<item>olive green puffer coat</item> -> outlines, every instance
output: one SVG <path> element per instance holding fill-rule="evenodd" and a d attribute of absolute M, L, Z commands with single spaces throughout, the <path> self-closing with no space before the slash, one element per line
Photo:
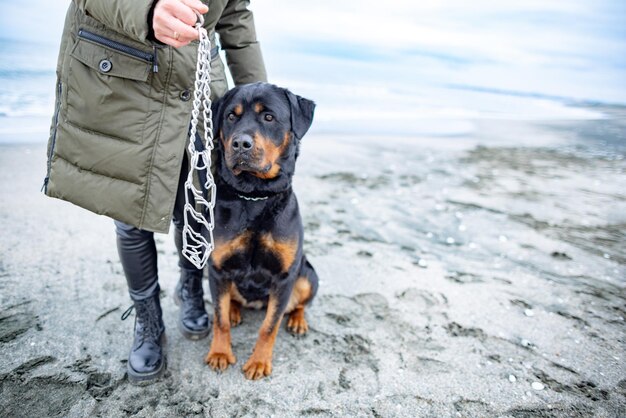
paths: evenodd
<path fill-rule="evenodd" d="M 178 49 L 167 46 L 150 39 L 149 17 L 154 0 L 74 0 L 68 10 L 58 60 L 56 102 L 48 146 L 48 166 L 44 186 L 46 195 L 66 200 L 96 213 L 106 215 L 145 230 L 157 232 L 168 232 L 183 158 L 187 144 L 196 66 L 197 42 Z M 252 14 L 247 8 L 249 2 L 240 0 L 209 0 L 209 11 L 205 16 L 205 26 L 213 39 L 218 32 L 234 82 L 240 84 L 267 80 L 259 45 L 256 38 Z M 212 50 L 212 99 L 219 97 L 227 91 L 224 66 L 216 50 Z"/>

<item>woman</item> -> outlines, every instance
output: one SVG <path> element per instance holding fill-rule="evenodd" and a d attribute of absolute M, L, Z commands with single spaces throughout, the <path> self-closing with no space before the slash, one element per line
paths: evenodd
<path fill-rule="evenodd" d="M 196 12 L 205 15 L 204 25 L 214 46 L 216 31 L 236 85 L 266 80 L 266 74 L 248 0 L 211 0 L 209 8 L 198 0 L 74 0 L 70 5 L 66 18 L 57 67 L 56 107 L 48 146 L 48 170 L 44 185 L 46 195 L 69 201 L 89 210 L 115 218 L 118 249 L 136 316 L 134 338 L 128 361 L 128 377 L 133 382 L 157 378 L 166 369 L 161 346 L 164 329 L 161 313 L 154 232 L 167 233 L 173 219 L 181 273 L 175 296 L 180 303 L 179 330 L 188 338 L 202 338 L 210 332 L 210 321 L 203 304 L 202 272 L 182 256 L 182 210 L 185 198 L 183 187 L 187 166 L 186 152 L 196 63 L 198 31 L 194 27 L 197 20 Z M 224 70 L 217 48 L 213 48 L 211 55 L 212 101 L 218 98 L 228 90 Z"/>

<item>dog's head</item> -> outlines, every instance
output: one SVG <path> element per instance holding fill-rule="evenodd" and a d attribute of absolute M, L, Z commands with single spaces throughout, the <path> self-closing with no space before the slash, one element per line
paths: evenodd
<path fill-rule="evenodd" d="M 257 191 L 278 191 L 289 185 L 295 169 L 295 163 L 299 149 L 299 142 L 311 125 L 316 104 L 309 100 L 296 95 L 287 90 L 268 83 L 256 83 L 239 86 L 231 90 L 213 105 L 213 117 L 214 133 L 219 139 L 218 175 L 227 183 L 233 187 L 244 192 Z"/>

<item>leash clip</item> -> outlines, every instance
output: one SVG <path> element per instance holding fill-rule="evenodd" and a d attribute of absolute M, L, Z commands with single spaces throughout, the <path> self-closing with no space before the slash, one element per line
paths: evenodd
<path fill-rule="evenodd" d="M 196 11 L 195 12 L 197 16 L 198 20 L 195 25 L 196 30 L 198 30 L 199 41 L 201 41 L 208 36 L 206 29 L 203 27 L 204 23 L 205 20 L 203 15 Z"/>
<path fill-rule="evenodd" d="M 195 25 L 196 29 L 200 29 L 204 24 L 204 16 L 200 13 L 196 11 L 195 12 L 197 16 L 198 20 Z"/>

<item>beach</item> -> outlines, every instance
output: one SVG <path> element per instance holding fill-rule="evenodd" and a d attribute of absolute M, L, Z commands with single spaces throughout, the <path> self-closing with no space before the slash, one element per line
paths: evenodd
<path fill-rule="evenodd" d="M 126 361 L 132 337 L 133 316 L 124 322 L 119 319 L 130 303 L 117 254 L 113 221 L 44 195 L 40 190 L 46 170 L 46 143 L 21 141 L 0 144 L 0 213 L 3 233 L 0 242 L 0 416 L 123 417 L 127 416 L 284 417 L 626 417 L 626 249 L 626 107 L 568 103 L 598 116 L 579 120 L 481 119 L 437 122 L 444 125 L 465 124 L 471 127 L 461 134 L 405 136 L 309 134 L 304 139 L 294 183 L 305 226 L 305 249 L 320 278 L 319 294 L 307 313 L 310 330 L 305 338 L 295 338 L 281 328 L 274 352 L 273 375 L 261 381 L 246 381 L 240 369 L 254 345 L 264 312 L 245 309 L 242 324 L 231 335 L 237 363 L 219 375 L 203 363 L 210 340 L 186 341 L 175 327 L 178 309 L 171 298 L 179 274 L 173 236 L 156 235 L 166 335 L 167 373 L 158 383 L 135 387 L 126 380 Z"/>
<path fill-rule="evenodd" d="M 307 313 L 309 335 L 296 339 L 282 326 L 275 345 L 272 376 L 260 381 L 246 381 L 241 369 L 252 350 L 265 313 L 244 309 L 243 323 L 231 332 L 236 364 L 220 375 L 203 363 L 211 340 L 187 341 L 177 329 L 178 308 L 172 299 L 179 273 L 173 235 L 156 234 L 163 313 L 166 329 L 167 374 L 152 385 L 134 386 L 126 379 L 127 360 L 133 336 L 134 314 L 122 322 L 121 315 L 131 304 L 117 250 L 113 221 L 43 194 L 49 127 L 55 104 L 57 58 L 67 1 L 0 2 L 0 417 L 391 417 L 626 418 L 626 2 L 614 0 L 531 2 L 398 1 L 388 4 L 324 0 L 308 5 L 290 1 L 252 2 L 256 30 L 270 81 L 317 103 L 313 125 L 302 141 L 294 182 L 305 229 L 304 249 L 320 278 L 319 293 Z M 213 310 L 205 280 L 206 308 Z"/>

